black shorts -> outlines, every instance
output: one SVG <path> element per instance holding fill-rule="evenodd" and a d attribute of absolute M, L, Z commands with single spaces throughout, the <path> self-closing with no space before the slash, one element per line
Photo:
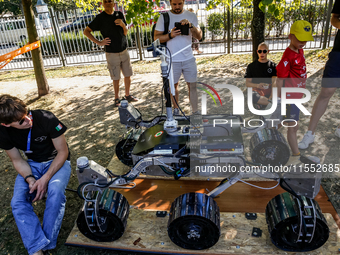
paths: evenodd
<path fill-rule="evenodd" d="M 300 109 L 294 104 L 287 104 L 286 107 L 286 114 L 287 115 L 283 116 L 283 120 L 287 120 L 289 119 L 297 121 L 299 121 L 299 119 Z"/>
<path fill-rule="evenodd" d="M 322 83 L 322 87 L 327 88 L 340 88 L 340 62 L 339 64 L 340 56 L 340 52 L 336 51 L 331 51 L 329 54 L 329 58 L 327 62 L 326 63 L 325 69 L 323 74 Z"/>

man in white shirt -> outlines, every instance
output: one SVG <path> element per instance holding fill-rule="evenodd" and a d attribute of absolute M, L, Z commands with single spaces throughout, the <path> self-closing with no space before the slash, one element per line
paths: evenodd
<path fill-rule="evenodd" d="M 198 25 L 198 21 L 196 15 L 190 11 L 183 10 L 184 4 L 184 0 L 170 0 L 171 9 L 169 12 L 169 31 L 164 32 L 164 20 L 162 14 L 159 19 L 155 28 L 154 40 L 159 39 L 161 43 L 167 43 L 167 46 L 172 54 L 182 49 L 188 45 L 191 45 L 193 37 L 199 40 L 202 38 L 202 32 Z M 174 107 L 174 115 L 180 115 L 177 103 L 179 103 L 179 99 L 178 82 L 182 73 L 186 82 L 187 82 L 189 92 L 189 96 L 193 113 L 198 113 L 198 108 L 196 83 L 197 81 L 197 65 L 191 47 L 188 48 L 175 56 L 172 59 L 175 88 L 175 96 L 176 102 L 172 99 Z M 189 25 L 189 35 L 182 35 L 180 29 L 175 28 L 175 22 L 179 22 L 183 25 Z"/>

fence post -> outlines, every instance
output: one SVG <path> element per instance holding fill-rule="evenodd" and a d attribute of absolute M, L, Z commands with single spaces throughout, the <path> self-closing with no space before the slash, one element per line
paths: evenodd
<path fill-rule="evenodd" d="M 227 48 L 228 46 L 227 53 L 229 54 L 231 53 L 230 50 L 231 35 L 230 31 L 231 33 L 230 18 L 230 6 L 228 6 L 227 13 L 227 46 L 228 44 Z"/>
<path fill-rule="evenodd" d="M 137 24 L 136 28 L 137 42 L 138 51 L 139 49 L 140 60 L 143 60 L 142 48 L 141 41 L 141 36 L 139 27 Z"/>
<path fill-rule="evenodd" d="M 324 33 L 323 44 L 322 49 L 325 49 L 327 47 L 327 43 L 328 39 L 327 38 L 330 31 L 330 23 L 331 13 L 333 5 L 333 0 L 329 0 L 328 11 L 327 10 L 326 24 Z"/>
<path fill-rule="evenodd" d="M 55 13 L 53 9 L 53 7 L 51 7 L 50 10 L 52 22 L 52 24 L 54 32 L 54 36 L 57 43 L 57 47 L 61 62 L 64 67 L 66 66 L 65 61 L 65 57 L 63 48 L 61 42 L 59 34 L 60 35 L 59 27 L 57 25 L 55 18 L 56 18 Z"/>

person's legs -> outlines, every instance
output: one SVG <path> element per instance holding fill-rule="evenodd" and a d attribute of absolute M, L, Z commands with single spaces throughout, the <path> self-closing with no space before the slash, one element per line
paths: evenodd
<path fill-rule="evenodd" d="M 175 97 L 176 101 L 175 101 L 173 96 L 171 93 L 171 99 L 174 110 L 174 115 L 179 115 L 179 105 L 178 107 L 179 102 L 179 98 L 178 83 L 176 83 L 175 85 L 174 83 L 175 89 Z"/>
<path fill-rule="evenodd" d="M 187 82 L 188 89 L 189 93 L 189 98 L 193 113 L 197 113 L 198 111 L 198 100 L 197 87 L 197 83 L 195 82 Z"/>
<path fill-rule="evenodd" d="M 125 95 L 126 97 L 130 95 L 130 88 L 131 82 L 131 78 L 130 76 L 128 77 L 124 77 L 125 93 Z"/>
<path fill-rule="evenodd" d="M 111 79 L 113 80 L 113 84 L 115 96 L 115 106 L 118 106 L 119 102 L 119 89 L 120 73 L 120 69 L 121 63 L 119 53 L 106 53 L 107 65 L 108 71 L 109 69 Z"/>
<path fill-rule="evenodd" d="M 300 110 L 295 104 L 289 104 L 287 105 L 286 106 L 286 115 L 282 117 L 284 118 L 282 119 L 286 120 L 284 126 L 287 126 L 287 140 L 293 154 L 293 156 L 299 155 L 300 154 L 297 140 L 297 133 L 299 125 L 298 125 Z"/>
<path fill-rule="evenodd" d="M 46 206 L 44 213 L 43 226 L 43 230 L 46 236 L 51 242 L 42 250 L 48 250 L 56 248 L 57 239 L 61 226 L 65 210 L 66 197 L 65 196 L 65 190 L 69 181 L 70 176 L 71 172 L 71 168 L 70 161 L 66 161 L 62 167 L 54 175 L 49 182 L 48 187 L 47 195 Z M 45 173 L 48 170 L 51 162 L 45 164 Z"/>
<path fill-rule="evenodd" d="M 327 108 L 330 98 L 332 97 L 336 90 L 336 88 L 326 88 L 322 87 L 320 93 L 317 98 L 314 104 L 310 121 L 308 128 L 309 131 L 312 131 L 313 136 L 314 135 L 317 125 L 320 119 L 325 112 Z"/>
<path fill-rule="evenodd" d="M 196 83 L 197 81 L 197 66 L 195 58 L 191 59 L 183 62 L 183 75 L 186 82 L 187 82 L 189 95 L 189 99 L 191 104 L 193 114 L 194 112 L 195 114 L 198 110 L 198 99 Z"/>
<path fill-rule="evenodd" d="M 307 149 L 311 143 L 313 143 L 315 139 L 315 131 L 318 123 L 320 119 L 325 112 L 327 108 L 330 99 L 334 93 L 336 89 L 337 88 L 328 88 L 322 87 L 320 92 L 313 106 L 312 114 L 310 120 L 309 127 L 308 125 L 308 130 L 305 134 L 302 140 L 298 143 L 298 147 L 301 149 Z"/>
<path fill-rule="evenodd" d="M 15 182 L 14 191 L 13 197 L 11 201 L 12 212 L 14 217 L 22 239 L 23 243 L 29 254 L 33 254 L 38 252 L 42 249 L 46 247 L 50 242 L 43 231 L 38 217 L 34 212 L 33 207 L 31 202 L 26 199 L 26 195 L 29 190 L 28 184 L 27 184 L 22 176 L 18 175 Z M 42 175 L 40 168 L 40 163 L 29 161 L 27 162 L 31 165 L 32 173 L 38 180 Z"/>
<path fill-rule="evenodd" d="M 298 146 L 297 139 L 298 123 L 294 122 L 286 122 L 287 128 L 287 137 L 288 143 L 292 151 L 293 155 L 298 155 L 300 154 Z"/>
<path fill-rule="evenodd" d="M 269 102 L 268 98 L 264 96 L 260 96 L 260 98 L 257 103 L 261 105 L 264 105 L 265 106 L 269 104 Z"/>
<path fill-rule="evenodd" d="M 124 52 L 119 53 L 120 58 L 121 62 L 121 69 L 124 76 L 125 93 L 125 97 L 129 102 L 134 101 L 138 101 L 138 99 L 130 95 L 131 76 L 133 75 L 133 72 L 129 54 L 127 50 L 122 51 Z"/>
<path fill-rule="evenodd" d="M 179 113 L 178 107 L 179 103 L 179 89 L 178 91 L 179 80 L 182 73 L 182 62 L 173 62 L 172 65 L 173 72 L 173 76 L 175 91 L 175 95 L 176 103 L 175 101 L 172 94 L 171 95 L 171 99 L 173 108 L 178 110 L 174 110 L 174 112 Z M 169 85 L 170 87 L 170 84 Z"/>
<path fill-rule="evenodd" d="M 340 88 L 340 66 L 339 64 L 340 52 L 334 51 L 329 52 L 329 58 L 326 63 L 323 75 L 322 82 L 321 86 L 322 86 L 321 90 L 313 106 L 312 114 L 308 128 L 308 130 L 299 144 L 299 149 L 304 149 L 308 148 L 309 144 L 313 142 L 315 137 L 314 133 L 315 133 L 317 125 L 320 119 L 325 112 L 327 108 L 330 99 L 335 92 L 336 88 Z M 335 130 L 335 135 L 340 137 L 340 126 Z"/>
<path fill-rule="evenodd" d="M 120 80 L 113 80 L 114 91 L 115 95 L 115 99 L 119 99 L 119 84 Z"/>

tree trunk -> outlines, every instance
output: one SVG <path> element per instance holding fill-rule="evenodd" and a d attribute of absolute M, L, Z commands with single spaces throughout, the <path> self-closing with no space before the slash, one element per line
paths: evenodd
<path fill-rule="evenodd" d="M 34 69 L 37 84 L 39 97 L 40 97 L 49 93 L 49 88 L 47 80 L 45 75 L 45 71 L 42 58 L 41 50 L 40 46 L 39 48 L 32 50 L 32 58 Z M 28 36 L 29 38 L 29 43 L 34 43 L 34 42 L 39 40 L 34 19 L 34 16 L 32 6 L 32 0 L 22 0 L 23 5 L 26 24 Z"/>
<path fill-rule="evenodd" d="M 261 0 L 253 0 L 254 11 L 253 12 L 253 16 L 251 28 L 252 34 L 253 57 L 253 61 L 254 61 L 258 59 L 257 50 L 258 45 L 262 42 L 264 42 L 265 21 L 265 14 L 261 11 L 259 7 L 258 7 Z"/>

